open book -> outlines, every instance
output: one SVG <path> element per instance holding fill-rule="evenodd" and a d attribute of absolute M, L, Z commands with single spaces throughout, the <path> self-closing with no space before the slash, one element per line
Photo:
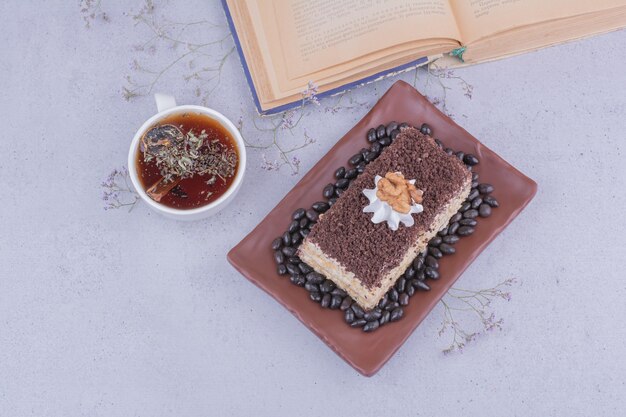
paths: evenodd
<path fill-rule="evenodd" d="M 310 80 L 316 84 L 319 93 L 333 93 L 386 74 L 424 63 L 430 58 L 451 52 L 467 64 L 504 57 L 561 42 L 626 26 L 626 0 L 222 0 L 259 111 L 267 114 L 299 103 Z"/>

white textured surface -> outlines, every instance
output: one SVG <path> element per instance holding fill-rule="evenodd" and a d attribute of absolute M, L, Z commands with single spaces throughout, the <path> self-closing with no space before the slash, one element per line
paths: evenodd
<path fill-rule="evenodd" d="M 518 278 L 511 303 L 496 303 L 495 310 L 505 321 L 504 330 L 478 339 L 461 354 L 441 355 L 447 340 L 436 336 L 443 312 L 439 305 L 390 362 L 374 378 L 362 378 L 281 307 L 228 266 L 225 253 L 249 231 L 300 178 L 285 167 L 277 172 L 261 171 L 261 152 L 250 151 L 249 172 L 233 207 L 207 221 L 182 225 L 162 218 L 140 205 L 131 213 L 102 210 L 100 183 L 112 169 L 123 164 L 134 130 L 155 111 L 153 100 L 146 96 L 126 103 L 120 91 L 136 52 L 132 46 L 147 40 L 151 34 L 129 16 L 141 5 L 103 2 L 111 22 L 95 21 L 90 29 L 84 28 L 76 1 L 39 2 L 0 1 L 0 108 L 2 131 L 0 142 L 0 416 L 102 416 L 345 415 L 616 416 L 626 408 L 626 279 L 626 234 L 623 210 L 626 205 L 626 32 L 618 32 L 456 72 L 475 87 L 472 101 L 464 97 L 458 85 L 448 92 L 447 106 L 465 128 L 539 183 L 539 194 L 526 211 L 487 249 L 459 281 L 468 288 L 488 287 L 508 277 Z M 367 109 L 359 108 L 334 114 L 316 111 L 301 122 L 318 142 L 298 152 L 304 173 Z M 228 59 L 220 86 L 208 102 L 233 119 L 251 112 L 251 100 L 237 59 Z M 223 19 L 217 0 L 169 8 L 172 20 Z M 175 93 L 180 104 L 199 102 L 176 67 L 157 84 L 157 90 Z M 391 84 L 386 81 L 359 91 L 356 97 L 370 103 Z M 153 55 L 155 65 L 165 65 L 183 49 L 161 49 Z"/>

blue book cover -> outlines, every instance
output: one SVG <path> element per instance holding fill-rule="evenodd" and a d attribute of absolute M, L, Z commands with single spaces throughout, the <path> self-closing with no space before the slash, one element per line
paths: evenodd
<path fill-rule="evenodd" d="M 236 29 L 226 0 L 221 0 L 228 25 L 233 37 L 235 45 L 241 61 L 244 72 L 258 112 L 262 115 L 269 115 L 279 113 L 300 106 L 303 101 L 300 99 L 275 107 L 264 109 L 261 106 L 257 91 L 251 76 L 249 67 L 242 49 L 238 33 Z M 322 92 L 316 95 L 320 99 L 325 97 L 334 95 L 368 83 L 373 82 L 385 77 L 395 75 L 401 72 L 410 70 L 426 64 L 430 61 L 428 57 L 423 57 L 407 63 L 363 78 L 346 84 L 339 87 Z"/>

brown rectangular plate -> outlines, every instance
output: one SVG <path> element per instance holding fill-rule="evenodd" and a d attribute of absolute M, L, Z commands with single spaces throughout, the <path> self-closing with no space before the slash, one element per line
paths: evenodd
<path fill-rule="evenodd" d="M 370 376 L 376 373 L 392 356 L 481 251 L 519 214 L 535 195 L 537 184 L 517 170 L 444 115 L 409 84 L 398 80 L 363 119 L 353 128 L 323 157 L 261 222 L 257 227 L 229 252 L 228 259 L 237 270 L 284 306 L 341 357 L 363 375 Z M 287 277 L 278 276 L 270 245 L 273 239 L 285 231 L 290 222 L 292 212 L 301 207 L 309 208 L 316 201 L 322 200 L 321 191 L 326 184 L 334 182 L 334 171 L 341 166 L 347 166 L 347 160 L 362 148 L 367 147 L 366 132 L 371 128 L 391 121 L 406 122 L 418 126 L 426 122 L 431 126 L 435 136 L 448 147 L 479 156 L 480 164 L 473 168 L 479 173 L 481 182 L 492 183 L 495 188 L 494 194 L 500 205 L 489 218 L 481 219 L 474 234 L 459 241 L 456 245 L 456 254 L 442 260 L 439 271 L 442 279 L 428 282 L 432 291 L 418 293 L 405 308 L 404 317 L 371 333 L 349 327 L 343 320 L 343 311 L 324 309 L 310 299 L 307 291 L 292 284 Z"/>

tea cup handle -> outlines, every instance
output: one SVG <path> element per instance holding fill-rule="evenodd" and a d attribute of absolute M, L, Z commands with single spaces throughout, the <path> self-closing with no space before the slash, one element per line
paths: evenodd
<path fill-rule="evenodd" d="M 169 109 L 177 106 L 176 102 L 174 97 L 169 95 L 159 93 L 155 93 L 154 96 L 158 112 L 162 112 Z"/>

